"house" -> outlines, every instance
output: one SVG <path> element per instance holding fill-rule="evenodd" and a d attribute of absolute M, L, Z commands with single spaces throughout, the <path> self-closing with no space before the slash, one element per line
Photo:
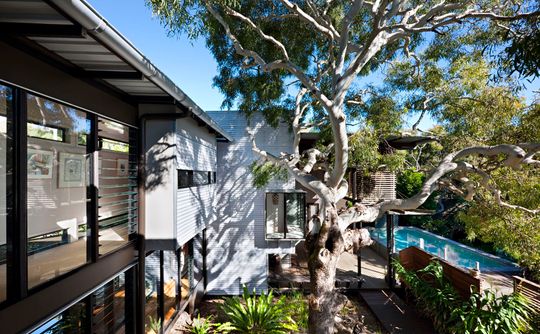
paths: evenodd
<path fill-rule="evenodd" d="M 0 1 L 0 320 L 2 333 L 35 332 L 53 332 L 60 328 L 74 332 L 114 333 L 118 332 L 141 333 L 155 331 L 161 322 L 165 331 L 181 309 L 189 309 L 206 288 L 206 228 L 210 225 L 217 174 L 217 144 L 233 141 L 233 137 L 214 121 L 85 1 Z"/>
<path fill-rule="evenodd" d="M 251 165 L 258 160 L 245 128 L 252 128 L 260 148 L 274 154 L 291 151 L 292 135 L 286 126 L 267 127 L 260 114 L 247 119 L 239 112 L 203 112 L 190 98 L 87 3 L 82 0 L 25 0 L 21 1 L 0 1 L 0 321 L 2 333 L 67 331 L 101 333 L 136 333 L 167 332 L 179 312 L 191 311 L 201 295 L 239 295 L 243 286 L 260 291 L 268 290 L 268 269 L 277 256 L 285 265 L 306 233 L 306 218 L 314 210 L 312 196 L 297 186 L 292 178 L 277 179 L 259 190 L 252 185 Z"/>

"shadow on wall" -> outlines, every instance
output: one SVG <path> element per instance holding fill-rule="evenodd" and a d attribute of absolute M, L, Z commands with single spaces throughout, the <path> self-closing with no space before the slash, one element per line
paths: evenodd
<path fill-rule="evenodd" d="M 153 145 L 146 154 L 145 175 L 146 173 L 145 186 L 146 191 L 150 191 L 154 190 L 164 183 L 165 179 L 169 172 L 169 166 L 172 162 L 174 163 L 175 156 L 169 150 L 174 150 L 177 145 L 161 142 Z M 166 139 L 172 135 L 169 133 L 165 135 Z"/>
<path fill-rule="evenodd" d="M 209 230 L 208 251 L 208 275 L 210 282 L 209 286 L 214 294 L 229 294 L 233 291 L 240 292 L 245 282 L 250 290 L 254 288 L 258 291 L 265 290 L 266 272 L 265 268 L 257 268 L 256 263 L 261 261 L 264 251 L 258 250 L 256 246 L 256 219 L 254 203 L 258 193 L 257 189 L 252 186 L 251 173 L 249 166 L 253 159 L 251 149 L 240 149 L 230 150 L 228 144 L 218 144 L 220 152 L 220 166 L 218 170 L 218 177 L 213 200 Z M 263 259 L 264 267 L 267 259 Z"/>

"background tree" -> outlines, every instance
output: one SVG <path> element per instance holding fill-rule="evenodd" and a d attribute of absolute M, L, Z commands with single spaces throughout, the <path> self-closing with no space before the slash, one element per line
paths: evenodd
<path fill-rule="evenodd" d="M 409 198 L 381 202 L 370 206 L 359 205 L 340 211 L 336 203 L 347 194 L 348 184 L 344 178 L 350 159 L 348 124 L 358 121 L 361 129 L 370 129 L 370 122 L 383 119 L 389 120 L 401 112 L 384 93 L 363 89 L 362 81 L 370 81 L 368 74 L 384 70 L 383 65 L 397 59 L 417 59 L 413 52 L 421 46 L 434 44 L 448 33 L 465 38 L 473 31 L 488 34 L 500 25 L 537 15 L 529 5 L 503 1 L 378 1 L 353 1 L 284 0 L 268 1 L 246 0 L 149 0 L 152 7 L 172 33 L 186 33 L 192 37 L 203 36 L 217 61 L 219 72 L 213 83 L 225 94 L 224 108 L 236 106 L 248 115 L 261 111 L 272 125 L 282 120 L 290 122 L 294 136 L 293 151 L 274 156 L 259 149 L 253 136 L 253 149 L 263 160 L 284 168 L 300 183 L 318 196 L 320 214 L 312 218 L 312 228 L 305 241 L 310 256 L 308 263 L 311 281 L 309 328 L 310 333 L 332 333 L 334 325 L 334 317 L 345 302 L 345 297 L 334 292 L 336 266 L 340 255 L 345 251 L 358 248 L 369 239 L 366 232 L 350 229 L 352 222 L 373 221 L 392 209 L 415 209 L 443 184 L 463 192 L 452 180 L 459 179 L 469 200 L 477 193 L 477 186 L 487 187 L 499 205 L 520 210 L 529 210 L 505 202 L 490 182 L 481 166 L 484 160 L 514 168 L 529 164 L 540 164 L 534 157 L 540 148 L 539 144 L 475 146 L 447 154 L 424 182 L 420 192 Z M 300 134 L 312 128 L 331 133 L 331 142 L 322 150 L 315 148 L 299 153 Z M 311 174 L 315 163 L 327 169 L 323 181 Z M 487 181 L 476 184 L 465 180 L 470 173 Z M 435 49 L 449 52 L 440 43 Z"/>

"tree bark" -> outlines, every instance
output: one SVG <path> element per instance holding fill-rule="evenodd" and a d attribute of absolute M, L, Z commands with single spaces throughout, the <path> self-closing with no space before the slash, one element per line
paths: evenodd
<path fill-rule="evenodd" d="M 309 299 L 309 317 L 308 332 L 311 334 L 328 334 L 333 332 L 336 314 L 341 310 L 347 299 L 344 295 L 335 292 L 335 281 L 337 264 L 340 256 L 345 251 L 345 244 L 343 236 L 338 223 L 339 218 L 335 206 L 335 202 L 326 208 L 326 220 L 317 234 L 310 234 L 306 239 L 306 245 L 309 255 L 308 265 L 310 276 L 310 285 L 311 293 Z"/>

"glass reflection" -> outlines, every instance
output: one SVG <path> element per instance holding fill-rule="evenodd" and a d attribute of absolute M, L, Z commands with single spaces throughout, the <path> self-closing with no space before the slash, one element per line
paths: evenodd
<path fill-rule="evenodd" d="M 98 185 L 99 193 L 99 252 L 101 256 L 126 244 L 132 235 L 137 232 L 137 171 L 135 145 L 135 133 L 133 129 L 118 123 L 100 118 L 98 122 L 100 147 L 99 156 L 99 181 Z"/>
<path fill-rule="evenodd" d="M 90 128 L 90 122 L 84 112 L 28 93 L 27 98 L 28 122 L 34 126 L 28 126 L 27 171 L 28 201 L 27 211 L 28 215 L 28 288 L 36 286 L 86 263 L 87 202 L 88 158 L 86 146 L 79 144 L 79 137 L 88 135 Z"/>

